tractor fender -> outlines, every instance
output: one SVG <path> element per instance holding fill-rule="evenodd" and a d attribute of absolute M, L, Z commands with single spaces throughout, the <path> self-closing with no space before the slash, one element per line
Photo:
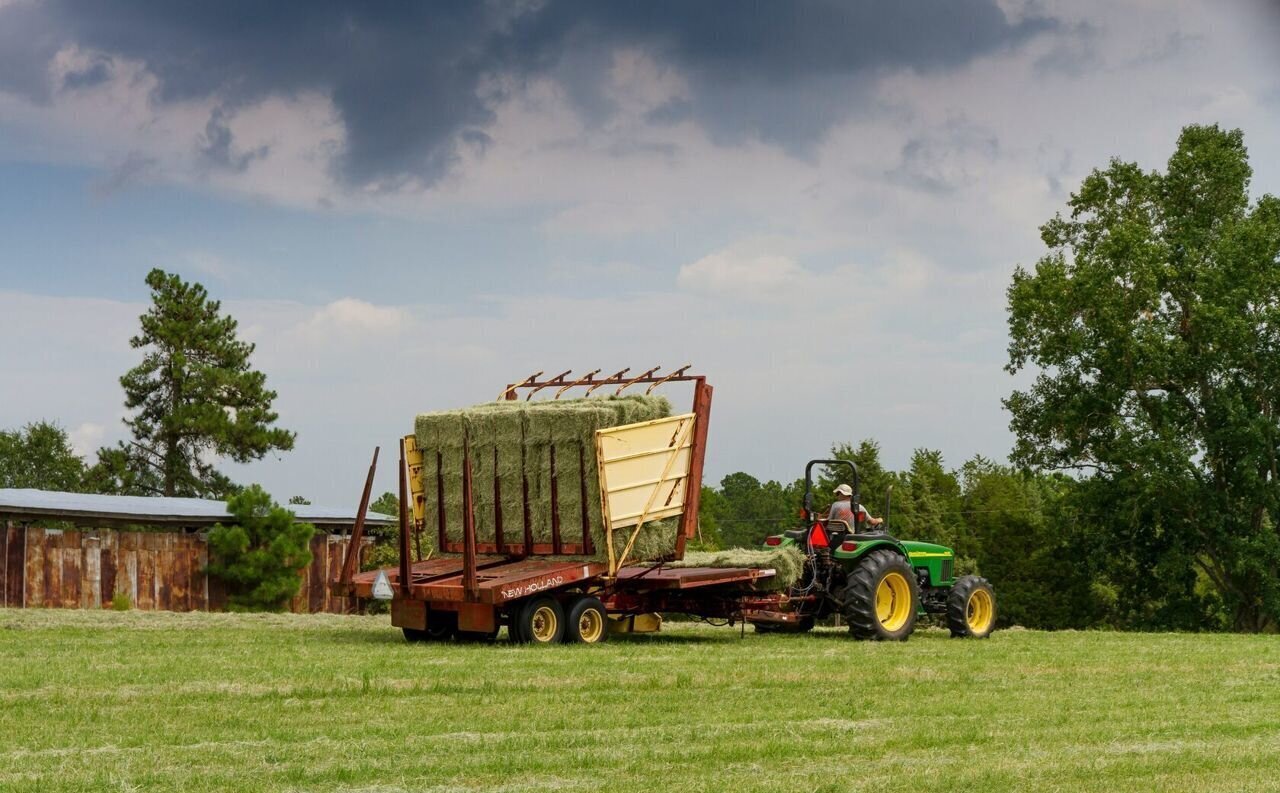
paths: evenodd
<path fill-rule="evenodd" d="M 879 535 L 872 537 L 860 538 L 856 536 L 850 540 L 858 545 L 855 550 L 844 550 L 843 545 L 833 547 L 832 558 L 841 561 L 854 561 L 874 550 L 888 550 L 904 558 L 910 563 L 910 558 L 905 549 L 896 539 L 887 535 Z"/>

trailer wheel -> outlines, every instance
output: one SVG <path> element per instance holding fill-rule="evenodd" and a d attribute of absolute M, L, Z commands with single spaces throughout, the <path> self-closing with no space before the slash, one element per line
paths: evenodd
<path fill-rule="evenodd" d="M 517 613 L 513 639 L 523 643 L 546 644 L 559 642 L 563 639 L 565 628 L 565 613 L 559 602 L 550 597 L 543 596 L 530 599 L 520 607 Z"/>
<path fill-rule="evenodd" d="M 405 639 L 411 643 L 434 641 L 447 641 L 457 633 L 457 613 L 446 611 L 429 611 L 426 629 L 402 628 Z"/>
<path fill-rule="evenodd" d="M 600 599 L 590 596 L 581 596 L 569 600 L 565 624 L 564 639 L 565 643 L 599 643 L 606 640 L 608 633 L 608 620 L 606 611 Z"/>

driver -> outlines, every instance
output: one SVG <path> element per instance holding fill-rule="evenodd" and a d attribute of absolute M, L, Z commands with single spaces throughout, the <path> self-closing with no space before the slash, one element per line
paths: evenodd
<path fill-rule="evenodd" d="M 852 499 L 852 488 L 847 484 L 841 484 L 834 490 L 835 500 L 829 509 L 828 520 L 845 521 L 851 528 L 855 526 L 854 509 L 851 503 Z M 883 524 L 883 518 L 872 517 L 862 505 L 858 504 L 856 508 L 868 525 L 877 526 Z"/>

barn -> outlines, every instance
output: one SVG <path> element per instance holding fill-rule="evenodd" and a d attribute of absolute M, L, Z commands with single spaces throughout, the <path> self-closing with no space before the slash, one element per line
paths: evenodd
<path fill-rule="evenodd" d="M 212 526 L 232 520 L 223 501 L 189 498 L 119 496 L 25 489 L 0 489 L 0 607 L 101 608 L 124 602 L 137 609 L 178 611 L 223 610 L 227 594 L 216 579 L 204 574 L 208 561 L 207 532 Z M 359 605 L 330 593 L 326 581 L 336 576 L 357 518 L 356 510 L 310 505 L 289 505 L 299 521 L 313 524 L 317 531 L 311 542 L 312 562 L 302 574 L 302 589 L 290 605 L 295 612 L 350 612 Z M 367 528 L 391 526 L 396 521 L 389 516 L 369 512 L 364 521 Z"/>

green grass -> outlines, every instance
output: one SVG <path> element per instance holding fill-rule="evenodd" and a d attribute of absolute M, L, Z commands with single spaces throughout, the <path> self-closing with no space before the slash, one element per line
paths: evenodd
<path fill-rule="evenodd" d="M 552 790 L 615 791 L 959 791 L 1274 790 L 1280 783 L 1280 638 L 1255 636 L 1002 632 L 985 642 L 952 641 L 940 630 L 923 631 L 904 644 L 855 644 L 833 629 L 805 637 L 759 636 L 689 624 L 596 647 L 529 648 L 505 645 L 407 645 L 383 618 L 0 610 L 0 791 L 163 790 L 381 791 Z"/>

